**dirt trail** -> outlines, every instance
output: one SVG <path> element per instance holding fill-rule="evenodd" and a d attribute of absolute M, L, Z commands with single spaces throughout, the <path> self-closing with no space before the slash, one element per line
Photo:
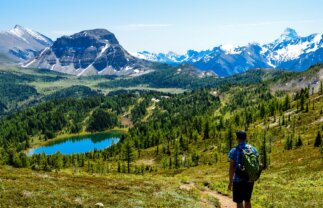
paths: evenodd
<path fill-rule="evenodd" d="M 207 188 L 204 192 L 205 193 L 214 197 L 218 199 L 220 203 L 221 207 L 222 208 L 232 208 L 236 207 L 236 204 L 231 200 L 233 199 L 229 197 L 221 194 L 215 191 L 212 191 Z"/>
<path fill-rule="evenodd" d="M 196 185 L 192 182 L 191 182 L 187 184 L 182 184 L 180 187 L 180 189 L 184 190 L 188 190 L 195 189 L 200 191 L 201 193 L 201 195 L 207 195 L 212 196 L 218 199 L 221 206 L 221 208 L 232 208 L 236 207 L 236 204 L 231 200 L 233 199 L 229 197 L 221 194 L 216 191 L 213 191 L 211 190 L 206 186 L 204 190 L 202 191 L 196 187 Z"/>

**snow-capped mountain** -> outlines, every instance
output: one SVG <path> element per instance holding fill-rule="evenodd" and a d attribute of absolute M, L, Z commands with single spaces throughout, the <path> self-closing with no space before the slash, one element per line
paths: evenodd
<path fill-rule="evenodd" d="M 119 43 L 114 34 L 104 29 L 96 29 L 92 30 L 85 30 L 70 36 L 64 36 L 57 39 L 50 48 L 48 47 L 41 51 L 41 53 L 33 59 L 24 64 L 24 67 L 39 68 L 43 68 L 80 76 L 81 75 L 95 75 L 99 74 L 106 75 L 129 75 L 146 73 L 149 69 L 151 62 L 137 58 L 129 54 Z"/>
<path fill-rule="evenodd" d="M 293 70 L 306 70 L 309 66 L 323 61 L 323 42 L 322 33 L 318 34 L 313 34 L 306 37 L 300 37 L 292 28 L 287 28 L 281 36 L 272 43 L 262 45 L 255 43 L 248 44 L 247 46 L 237 47 L 226 45 L 222 45 L 215 47 L 211 50 L 199 51 L 189 50 L 185 55 L 180 55 L 170 52 L 165 54 L 161 53 L 156 54 L 145 51 L 136 53 L 136 56 L 147 60 L 172 64 L 179 64 L 186 63 L 191 64 L 203 70 L 211 70 L 221 76 L 226 76 L 238 73 L 240 73 L 253 68 L 279 68 Z"/>
<path fill-rule="evenodd" d="M 23 28 L 22 26 L 16 25 L 13 29 L 7 30 L 9 31 L 0 32 L 0 54 L 4 55 L 11 59 L 15 61 L 25 61 L 33 57 L 38 54 L 40 50 L 44 49 L 44 48 L 52 45 L 53 41 L 49 38 L 37 32 L 27 28 Z"/>

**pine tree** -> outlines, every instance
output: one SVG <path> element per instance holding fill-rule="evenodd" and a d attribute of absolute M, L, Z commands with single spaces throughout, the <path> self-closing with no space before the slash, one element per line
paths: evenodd
<path fill-rule="evenodd" d="M 191 156 L 191 160 L 192 160 L 194 166 L 197 166 L 199 164 L 199 160 L 200 158 L 199 153 L 195 150 L 194 150 Z"/>
<path fill-rule="evenodd" d="M 179 148 L 177 143 L 175 144 L 174 157 L 174 164 L 176 169 L 178 169 L 180 165 L 179 156 Z"/>
<path fill-rule="evenodd" d="M 77 161 L 78 160 L 74 159 L 73 166 L 73 175 L 75 176 L 77 172 Z"/>
<path fill-rule="evenodd" d="M 266 111 L 265 107 L 263 103 L 261 103 L 260 108 L 260 117 L 263 118 L 265 117 Z"/>
<path fill-rule="evenodd" d="M 300 135 L 299 135 L 295 145 L 295 147 L 299 147 L 303 146 L 303 143 Z"/>
<path fill-rule="evenodd" d="M 323 93 L 323 81 L 321 79 L 320 84 L 320 95 L 322 95 Z"/>
<path fill-rule="evenodd" d="M 57 170 L 55 171 L 59 171 L 63 166 L 63 155 L 59 152 L 58 152 L 54 154 L 53 157 L 53 167 Z"/>
<path fill-rule="evenodd" d="M 322 141 L 320 131 L 318 131 L 314 144 L 314 147 L 320 147 L 322 143 Z"/>
<path fill-rule="evenodd" d="M 265 170 L 268 166 L 267 155 L 266 138 L 266 134 L 264 134 L 263 138 L 263 142 L 262 146 L 261 150 L 262 148 L 261 154 L 262 152 L 262 158 L 261 156 L 262 160 L 263 167 Z"/>
<path fill-rule="evenodd" d="M 121 170 L 121 165 L 119 160 L 118 162 L 117 170 L 120 174 Z"/>
<path fill-rule="evenodd" d="M 300 111 L 303 111 L 304 110 L 305 98 L 304 94 L 302 93 L 301 92 L 300 103 Z"/>
<path fill-rule="evenodd" d="M 292 140 L 290 136 L 288 136 L 286 140 L 286 142 L 284 148 L 286 150 L 291 150 L 293 147 Z"/>
<path fill-rule="evenodd" d="M 127 139 L 124 144 L 123 147 L 123 151 L 122 149 L 124 159 L 127 163 L 127 168 L 129 174 L 130 172 L 130 167 L 131 163 L 134 159 L 134 146 L 133 142 L 128 139 Z"/>
<path fill-rule="evenodd" d="M 204 138 L 205 140 L 210 138 L 209 132 L 210 132 L 209 122 L 207 120 L 205 125 L 204 132 Z"/>

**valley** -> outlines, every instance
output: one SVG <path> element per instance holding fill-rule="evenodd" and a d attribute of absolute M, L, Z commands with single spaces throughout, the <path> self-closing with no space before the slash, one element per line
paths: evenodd
<path fill-rule="evenodd" d="M 236 129 L 247 129 L 249 140 L 260 152 L 261 160 L 267 167 L 256 184 L 253 199 L 254 207 L 320 207 L 322 203 L 323 189 L 322 146 L 314 147 L 322 130 L 322 114 L 323 104 L 321 76 L 323 66 L 318 64 L 303 72 L 290 72 L 275 70 L 252 70 L 245 73 L 226 78 L 209 77 L 197 78 L 183 72 L 179 75 L 177 68 L 145 75 L 137 78 L 77 77 L 42 70 L 11 68 L 2 69 L 4 79 L 11 84 L 12 78 L 36 89 L 35 93 L 26 99 L 35 100 L 28 105 L 25 97 L 16 98 L 22 103 L 7 115 L 4 115 L 0 122 L 1 165 L 0 174 L 1 183 L 0 206 L 5 207 L 35 207 L 48 206 L 91 207 L 100 202 L 106 207 L 187 207 L 187 203 L 194 207 L 220 207 L 216 192 L 230 197 L 231 193 L 227 190 L 228 164 L 227 153 L 230 148 L 235 146 L 234 133 Z M 52 155 L 38 154 L 27 156 L 23 151 L 41 143 L 73 134 L 80 134 L 105 131 L 113 129 L 126 131 L 119 142 L 109 148 L 92 152 L 70 155 L 58 153 Z M 281 88 L 287 83 L 292 83 L 301 79 L 305 88 Z M 159 87 L 165 84 L 165 79 L 170 81 L 166 89 Z M 122 125 L 121 121 L 123 117 L 131 121 Z M 24 198 L 22 200 L 12 200 L 12 196 Z M 186 85 L 194 78 L 194 85 Z M 178 78 L 184 83 L 177 83 Z"/>

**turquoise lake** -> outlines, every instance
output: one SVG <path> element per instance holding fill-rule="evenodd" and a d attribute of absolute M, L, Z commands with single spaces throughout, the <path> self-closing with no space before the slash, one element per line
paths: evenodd
<path fill-rule="evenodd" d="M 30 150 L 28 155 L 39 154 L 44 153 L 48 155 L 54 154 L 57 152 L 67 155 L 80 153 L 84 153 L 96 150 L 101 150 L 106 148 L 118 142 L 121 135 L 120 133 L 100 133 L 98 134 L 94 134 L 79 136 L 72 137 L 55 141 L 49 142 L 48 144 Z"/>

